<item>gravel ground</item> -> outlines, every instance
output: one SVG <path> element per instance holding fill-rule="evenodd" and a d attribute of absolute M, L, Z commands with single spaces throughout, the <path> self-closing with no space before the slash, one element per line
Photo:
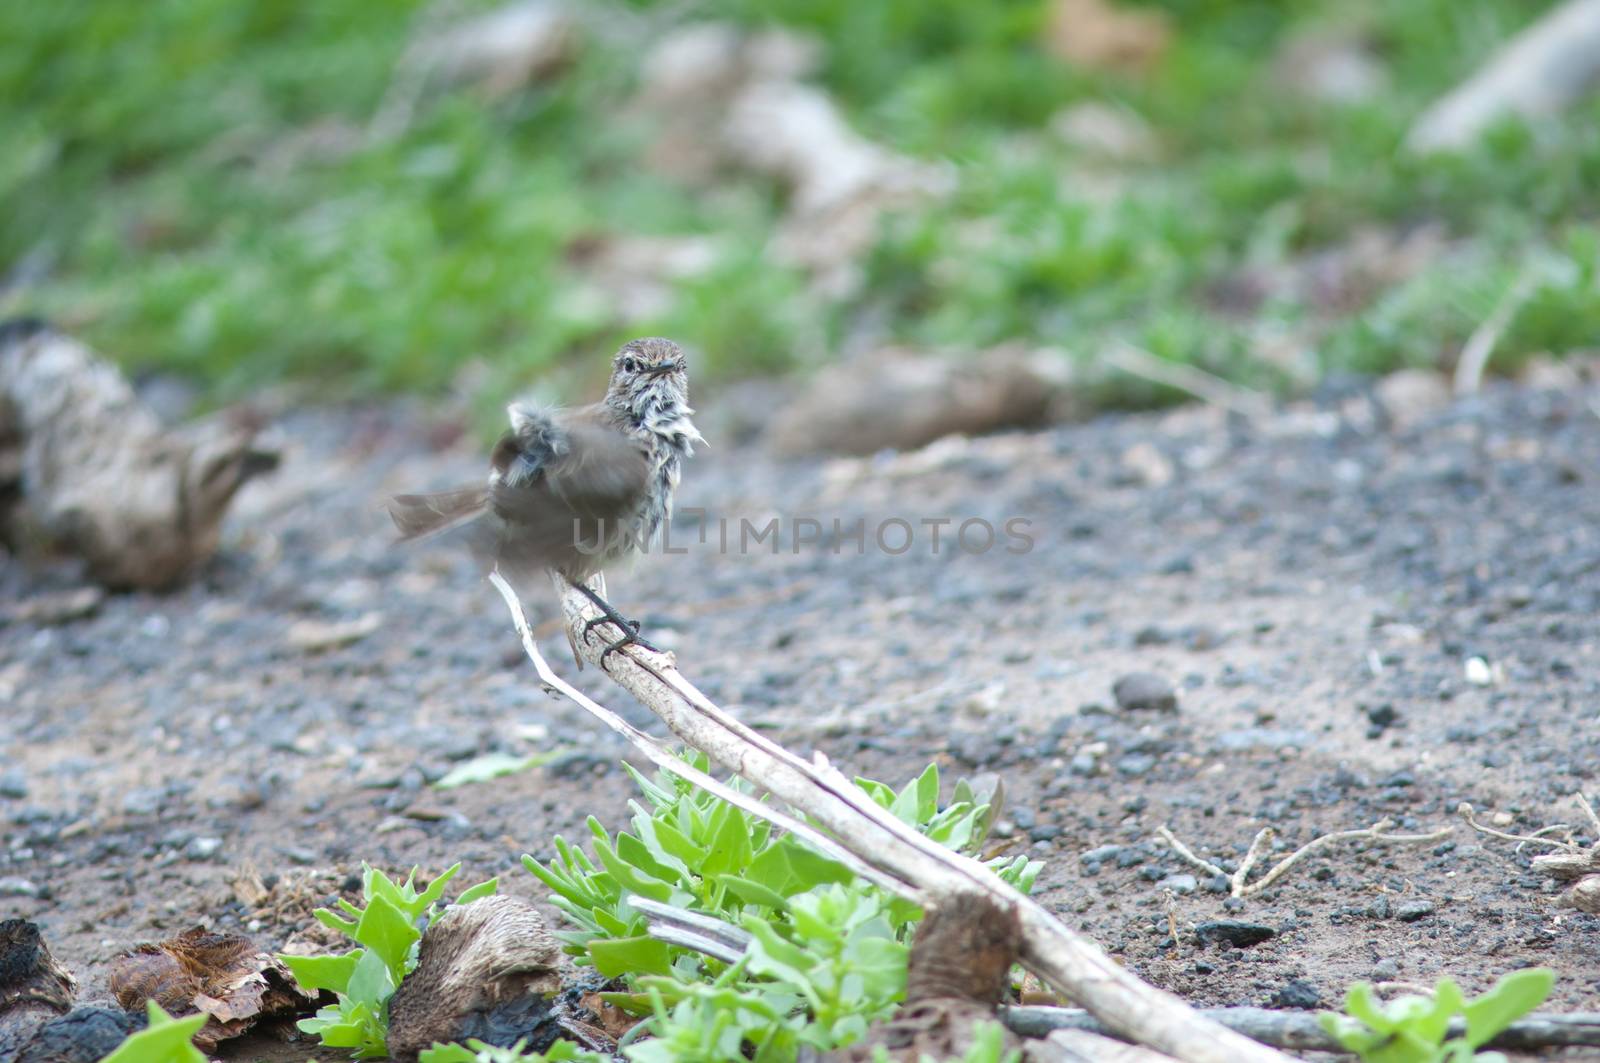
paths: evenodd
<path fill-rule="evenodd" d="M 1600 785 L 1600 391 L 1501 386 L 1454 405 L 1391 379 L 1248 423 L 1206 408 L 1106 419 L 1043 433 L 940 442 L 921 452 L 870 459 L 779 463 L 750 448 L 721 443 L 689 466 L 679 507 L 704 507 L 714 518 L 704 547 L 685 513 L 674 530 L 684 555 L 651 557 L 611 579 L 610 593 L 709 695 L 783 740 L 896 783 L 935 758 L 948 774 L 997 772 L 1012 797 L 1000 833 L 1048 862 L 1037 893 L 1145 977 L 1201 1004 L 1332 1004 L 1354 978 L 1427 982 L 1447 972 L 1475 990 L 1514 967 L 1545 963 L 1561 973 L 1551 1007 L 1600 1009 L 1599 919 L 1564 909 L 1512 844 L 1473 834 L 1452 813 L 1463 800 L 1514 832 L 1576 819 L 1572 792 Z M 172 596 L 111 596 L 85 617 L 45 622 L 19 614 L 70 585 L 63 574 L 0 570 L 0 705 L 8 735 L 0 756 L 0 915 L 36 919 L 89 998 L 104 997 L 106 962 L 126 947 L 203 921 L 279 948 L 311 927 L 306 912 L 368 861 L 393 870 L 464 862 L 463 881 L 500 873 L 504 891 L 541 897 L 519 854 L 549 855 L 554 834 L 583 835 L 586 816 L 621 826 L 629 793 L 619 741 L 538 689 L 497 599 L 465 557 L 449 549 L 394 550 L 379 504 L 386 493 L 476 477 L 482 457 L 408 406 L 298 412 L 283 421 L 293 445 L 283 471 L 240 496 L 223 552 L 200 583 Z M 1302 863 L 1273 888 L 1241 903 L 1153 839 L 1160 824 L 1226 867 L 1267 824 L 1285 847 L 1383 818 L 1417 833 L 1457 825 L 1449 840 L 1422 846 L 1330 849 Z M 452 765 L 488 751 L 559 753 L 550 766 L 447 792 L 428 786 Z M 779 549 L 717 550 L 717 519 L 760 526 L 776 515 L 786 532 Z M 868 526 L 865 552 L 852 539 L 793 547 L 788 534 L 802 517 Z M 1202 942 L 1186 928 L 1222 918 L 1270 928 L 1272 937 L 1246 948 Z M 952 540 L 969 517 L 1032 535 L 1031 551 L 1001 533 L 992 549 L 969 553 Z M 898 556 L 876 548 L 872 530 L 897 517 L 912 524 L 913 546 Z M 589 669 L 580 682 L 612 704 L 627 698 Z M 562 637 L 546 629 L 548 655 L 571 673 Z M 553 617 L 553 594 L 531 587 L 529 603 Z M 951 517 L 936 551 L 924 521 Z"/>

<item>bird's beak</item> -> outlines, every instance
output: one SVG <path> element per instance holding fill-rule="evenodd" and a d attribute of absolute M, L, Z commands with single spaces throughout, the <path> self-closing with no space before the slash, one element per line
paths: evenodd
<path fill-rule="evenodd" d="M 647 373 L 652 376 L 657 376 L 670 374 L 678 371 L 680 367 L 675 364 L 667 363 L 669 364 L 658 365 L 647 370 Z"/>

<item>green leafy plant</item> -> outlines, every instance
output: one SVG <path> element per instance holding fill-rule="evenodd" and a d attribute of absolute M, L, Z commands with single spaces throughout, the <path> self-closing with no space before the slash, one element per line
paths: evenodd
<path fill-rule="evenodd" d="M 524 1041 L 507 1048 L 487 1044 L 474 1038 L 464 1044 L 436 1045 L 419 1053 L 419 1063 L 611 1063 L 611 1056 L 578 1048 L 568 1041 L 558 1039 L 545 1053 L 524 1050 Z"/>
<path fill-rule="evenodd" d="M 606 999 L 645 1018 L 646 1039 L 626 1048 L 633 1063 L 658 1063 L 681 1058 L 788 1060 L 804 1045 L 825 1051 L 859 1041 L 870 1023 L 891 1013 L 903 996 L 911 932 L 920 912 L 760 819 L 673 776 L 648 779 L 629 768 L 647 803 L 632 802 L 631 830 L 613 836 L 591 818 L 591 856 L 557 836 L 555 858 L 544 864 L 526 856 L 523 863 L 553 891 L 552 900 L 573 926 L 558 934 L 570 954 L 627 987 Z M 937 768 L 932 765 L 900 791 L 870 779 L 856 782 L 874 801 L 929 837 L 957 851 L 976 852 L 988 834 L 995 812 L 962 780 L 942 808 Z M 715 917 L 748 942 L 735 962 L 726 962 L 649 937 L 647 918 L 628 901 L 634 896 Z M 988 862 L 1000 877 L 1026 893 L 1042 866 L 1024 856 Z M 703 772 L 709 764 L 701 754 L 686 758 Z"/>
<path fill-rule="evenodd" d="M 1347 990 L 1345 1014 L 1319 1012 L 1319 1023 L 1345 1048 L 1369 1063 L 1504 1063 L 1500 1053 L 1476 1051 L 1517 1019 L 1531 1011 L 1546 998 L 1554 982 L 1554 973 L 1545 967 L 1515 971 L 1498 980 L 1487 992 L 1468 1000 L 1451 978 L 1440 978 L 1431 997 L 1411 994 L 1382 1005 L 1376 1000 L 1370 983 L 1358 982 Z M 1448 1037 L 1452 1018 L 1463 1017 L 1466 1029 L 1460 1036 Z"/>
<path fill-rule="evenodd" d="M 147 1004 L 148 1025 L 146 1029 L 131 1034 L 112 1052 L 103 1059 L 100 1063 L 205 1063 L 207 1057 L 192 1044 L 192 1038 L 206 1023 L 207 1015 L 199 1014 L 180 1019 L 174 1019 L 151 999 Z"/>
<path fill-rule="evenodd" d="M 418 944 L 425 926 L 434 917 L 445 888 L 461 866 L 457 863 L 433 879 L 424 890 L 415 889 L 416 868 L 399 885 L 378 869 L 363 865 L 363 908 L 342 899 L 337 902 L 343 914 L 324 908 L 313 913 L 321 923 L 354 939 L 359 946 L 343 954 L 324 956 L 279 956 L 306 990 L 335 992 L 338 1003 L 319 1010 L 314 1017 L 297 1023 L 301 1031 L 316 1035 L 326 1047 L 351 1048 L 353 1058 L 380 1058 L 387 1055 L 388 1003 L 404 977 L 416 966 Z M 454 903 L 465 904 L 496 892 L 498 879 L 491 879 L 463 890 Z"/>

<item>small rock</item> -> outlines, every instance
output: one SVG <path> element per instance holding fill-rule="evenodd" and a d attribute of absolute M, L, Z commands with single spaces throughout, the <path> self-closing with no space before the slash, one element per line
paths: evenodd
<path fill-rule="evenodd" d="M 15 799 L 22 799 L 28 796 L 28 788 L 25 776 L 19 771 L 9 771 L 0 774 L 0 797 Z"/>
<path fill-rule="evenodd" d="M 1131 777 L 1138 777 L 1150 771 L 1156 765 L 1156 758 L 1148 754 L 1128 754 L 1118 759 L 1116 766 L 1119 773 Z"/>
<path fill-rule="evenodd" d="M 193 861 L 203 861 L 210 860 L 221 850 L 223 843 L 220 838 L 210 837 L 195 837 L 184 846 L 183 854 L 186 859 Z"/>
<path fill-rule="evenodd" d="M 1403 922 L 1416 922 L 1431 914 L 1436 910 L 1436 906 L 1433 902 L 1422 900 L 1416 900 L 1401 904 L 1395 910 L 1395 917 Z"/>
<path fill-rule="evenodd" d="M 1272 998 L 1273 1006 L 1281 1008 L 1307 1010 L 1317 1008 L 1323 1003 L 1317 988 L 1304 980 L 1296 979 L 1285 984 Z"/>
<path fill-rule="evenodd" d="M 1277 932 L 1274 928 L 1261 924 L 1250 923 L 1237 920 L 1212 920 L 1197 924 L 1194 929 L 1196 938 L 1203 943 L 1225 943 L 1241 948 L 1251 947 L 1273 938 Z"/>
<path fill-rule="evenodd" d="M 1496 681 L 1495 671 L 1484 657 L 1475 656 L 1467 659 L 1464 665 L 1464 677 L 1469 684 L 1476 686 L 1489 686 Z"/>
<path fill-rule="evenodd" d="M 1198 881 L 1196 875 L 1185 873 L 1169 875 L 1157 882 L 1157 887 L 1181 895 L 1187 895 L 1193 893 L 1198 887 Z"/>
<path fill-rule="evenodd" d="M 1392 907 L 1387 897 L 1380 896 L 1367 906 L 1366 913 L 1371 919 L 1382 920 L 1390 918 L 1392 911 Z"/>
<path fill-rule="evenodd" d="M 1400 972 L 1400 966 L 1398 960 L 1391 958 L 1377 960 L 1371 971 L 1371 978 L 1376 981 L 1393 981 L 1399 978 Z"/>
<path fill-rule="evenodd" d="M 1228 893 L 1230 889 L 1230 882 L 1226 875 L 1216 874 L 1208 877 L 1204 885 L 1205 890 L 1210 893 L 1223 894 Z"/>
<path fill-rule="evenodd" d="M 1113 696 L 1119 708 L 1126 710 L 1147 710 L 1174 711 L 1178 708 L 1176 693 L 1172 684 L 1162 677 L 1149 673 L 1131 673 L 1116 680 L 1113 687 Z"/>
<path fill-rule="evenodd" d="M 353 620 L 333 622 L 310 619 L 298 621 L 289 628 L 286 638 L 292 648 L 308 653 L 315 653 L 346 646 L 362 639 L 378 630 L 383 621 L 382 613 L 373 611 Z"/>
<path fill-rule="evenodd" d="M 37 898 L 43 895 L 43 889 L 32 881 L 18 876 L 0 877 L 0 896 Z"/>
<path fill-rule="evenodd" d="M 1107 844 L 1085 852 L 1079 856 L 1082 863 L 1101 863 L 1107 860 L 1114 859 L 1122 850 L 1123 846 L 1112 844 Z"/>
<path fill-rule="evenodd" d="M 1385 729 L 1393 725 L 1399 718 L 1399 713 L 1391 703 L 1384 703 L 1380 705 L 1368 708 L 1366 713 L 1371 724 L 1376 728 Z"/>
<path fill-rule="evenodd" d="M 142 788 L 131 790 L 124 795 L 121 805 L 122 811 L 128 815 L 152 815 L 159 811 L 165 795 L 163 790 L 156 788 Z"/>
<path fill-rule="evenodd" d="M 5 611 L 0 620 L 44 626 L 60 625 L 92 616 L 104 601 L 105 591 L 96 586 L 86 586 L 71 590 L 39 594 L 29 598 Z"/>

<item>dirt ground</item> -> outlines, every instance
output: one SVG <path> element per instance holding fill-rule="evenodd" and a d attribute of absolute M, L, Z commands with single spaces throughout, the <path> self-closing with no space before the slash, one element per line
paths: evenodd
<path fill-rule="evenodd" d="M 1449 972 L 1474 991 L 1517 966 L 1548 964 L 1561 974 L 1550 1007 L 1600 1009 L 1600 919 L 1563 909 L 1512 844 L 1473 834 L 1453 814 L 1463 800 L 1515 832 L 1578 819 L 1571 794 L 1600 782 L 1600 389 L 1499 387 L 1457 404 L 1395 381 L 1346 387 L 1253 424 L 1204 407 L 1102 420 L 1042 433 L 942 442 L 920 452 L 869 459 L 779 463 L 723 436 L 688 468 L 679 503 L 729 521 L 805 518 L 869 522 L 868 542 L 723 552 L 680 519 L 682 556 L 652 557 L 610 579 L 611 596 L 714 698 L 777 737 L 895 783 L 935 758 L 947 774 L 996 772 L 1011 795 L 1000 833 L 1047 862 L 1037 894 L 1145 977 L 1199 1004 L 1332 1004 L 1355 978 L 1425 982 Z M 35 919 L 90 999 L 104 997 L 106 962 L 123 949 L 202 921 L 278 948 L 312 926 L 307 912 L 367 861 L 392 870 L 463 863 L 462 883 L 500 874 L 503 891 L 543 900 L 519 855 L 550 856 L 552 836 L 584 837 L 586 816 L 621 827 L 632 787 L 615 763 L 628 750 L 574 709 L 539 690 L 497 598 L 466 557 L 446 549 L 396 551 L 378 504 L 386 493 L 476 478 L 482 456 L 410 405 L 297 412 L 282 422 L 291 447 L 285 468 L 240 497 L 222 554 L 199 583 L 172 596 L 111 596 L 90 617 L 47 623 L 17 620 L 15 609 L 70 584 L 68 575 L 2 569 L 1 624 L 0 915 Z M 1387 817 L 1419 833 L 1456 825 L 1449 840 L 1425 846 L 1335 849 L 1301 864 L 1274 888 L 1241 904 L 1153 839 L 1162 823 L 1212 860 L 1236 860 L 1263 824 L 1287 847 Z M 549 767 L 445 792 L 427 785 L 455 763 L 493 751 L 560 753 Z M 1168 940 L 1168 889 L 1180 927 L 1227 917 L 1270 927 L 1276 935 L 1247 949 Z M 968 518 L 1029 520 L 1031 551 L 952 549 L 955 527 Z M 1112 684 L 1129 673 L 1152 673 L 1175 688 L 1177 711 L 1118 707 Z M 898 516 L 917 531 L 912 549 L 896 557 L 875 548 L 871 528 Z M 647 720 L 616 688 L 586 669 L 585 689 Z M 937 552 L 920 521 L 951 517 Z M 545 632 L 550 657 L 572 672 L 561 636 Z M 536 587 L 529 601 L 552 617 L 550 596 Z"/>

